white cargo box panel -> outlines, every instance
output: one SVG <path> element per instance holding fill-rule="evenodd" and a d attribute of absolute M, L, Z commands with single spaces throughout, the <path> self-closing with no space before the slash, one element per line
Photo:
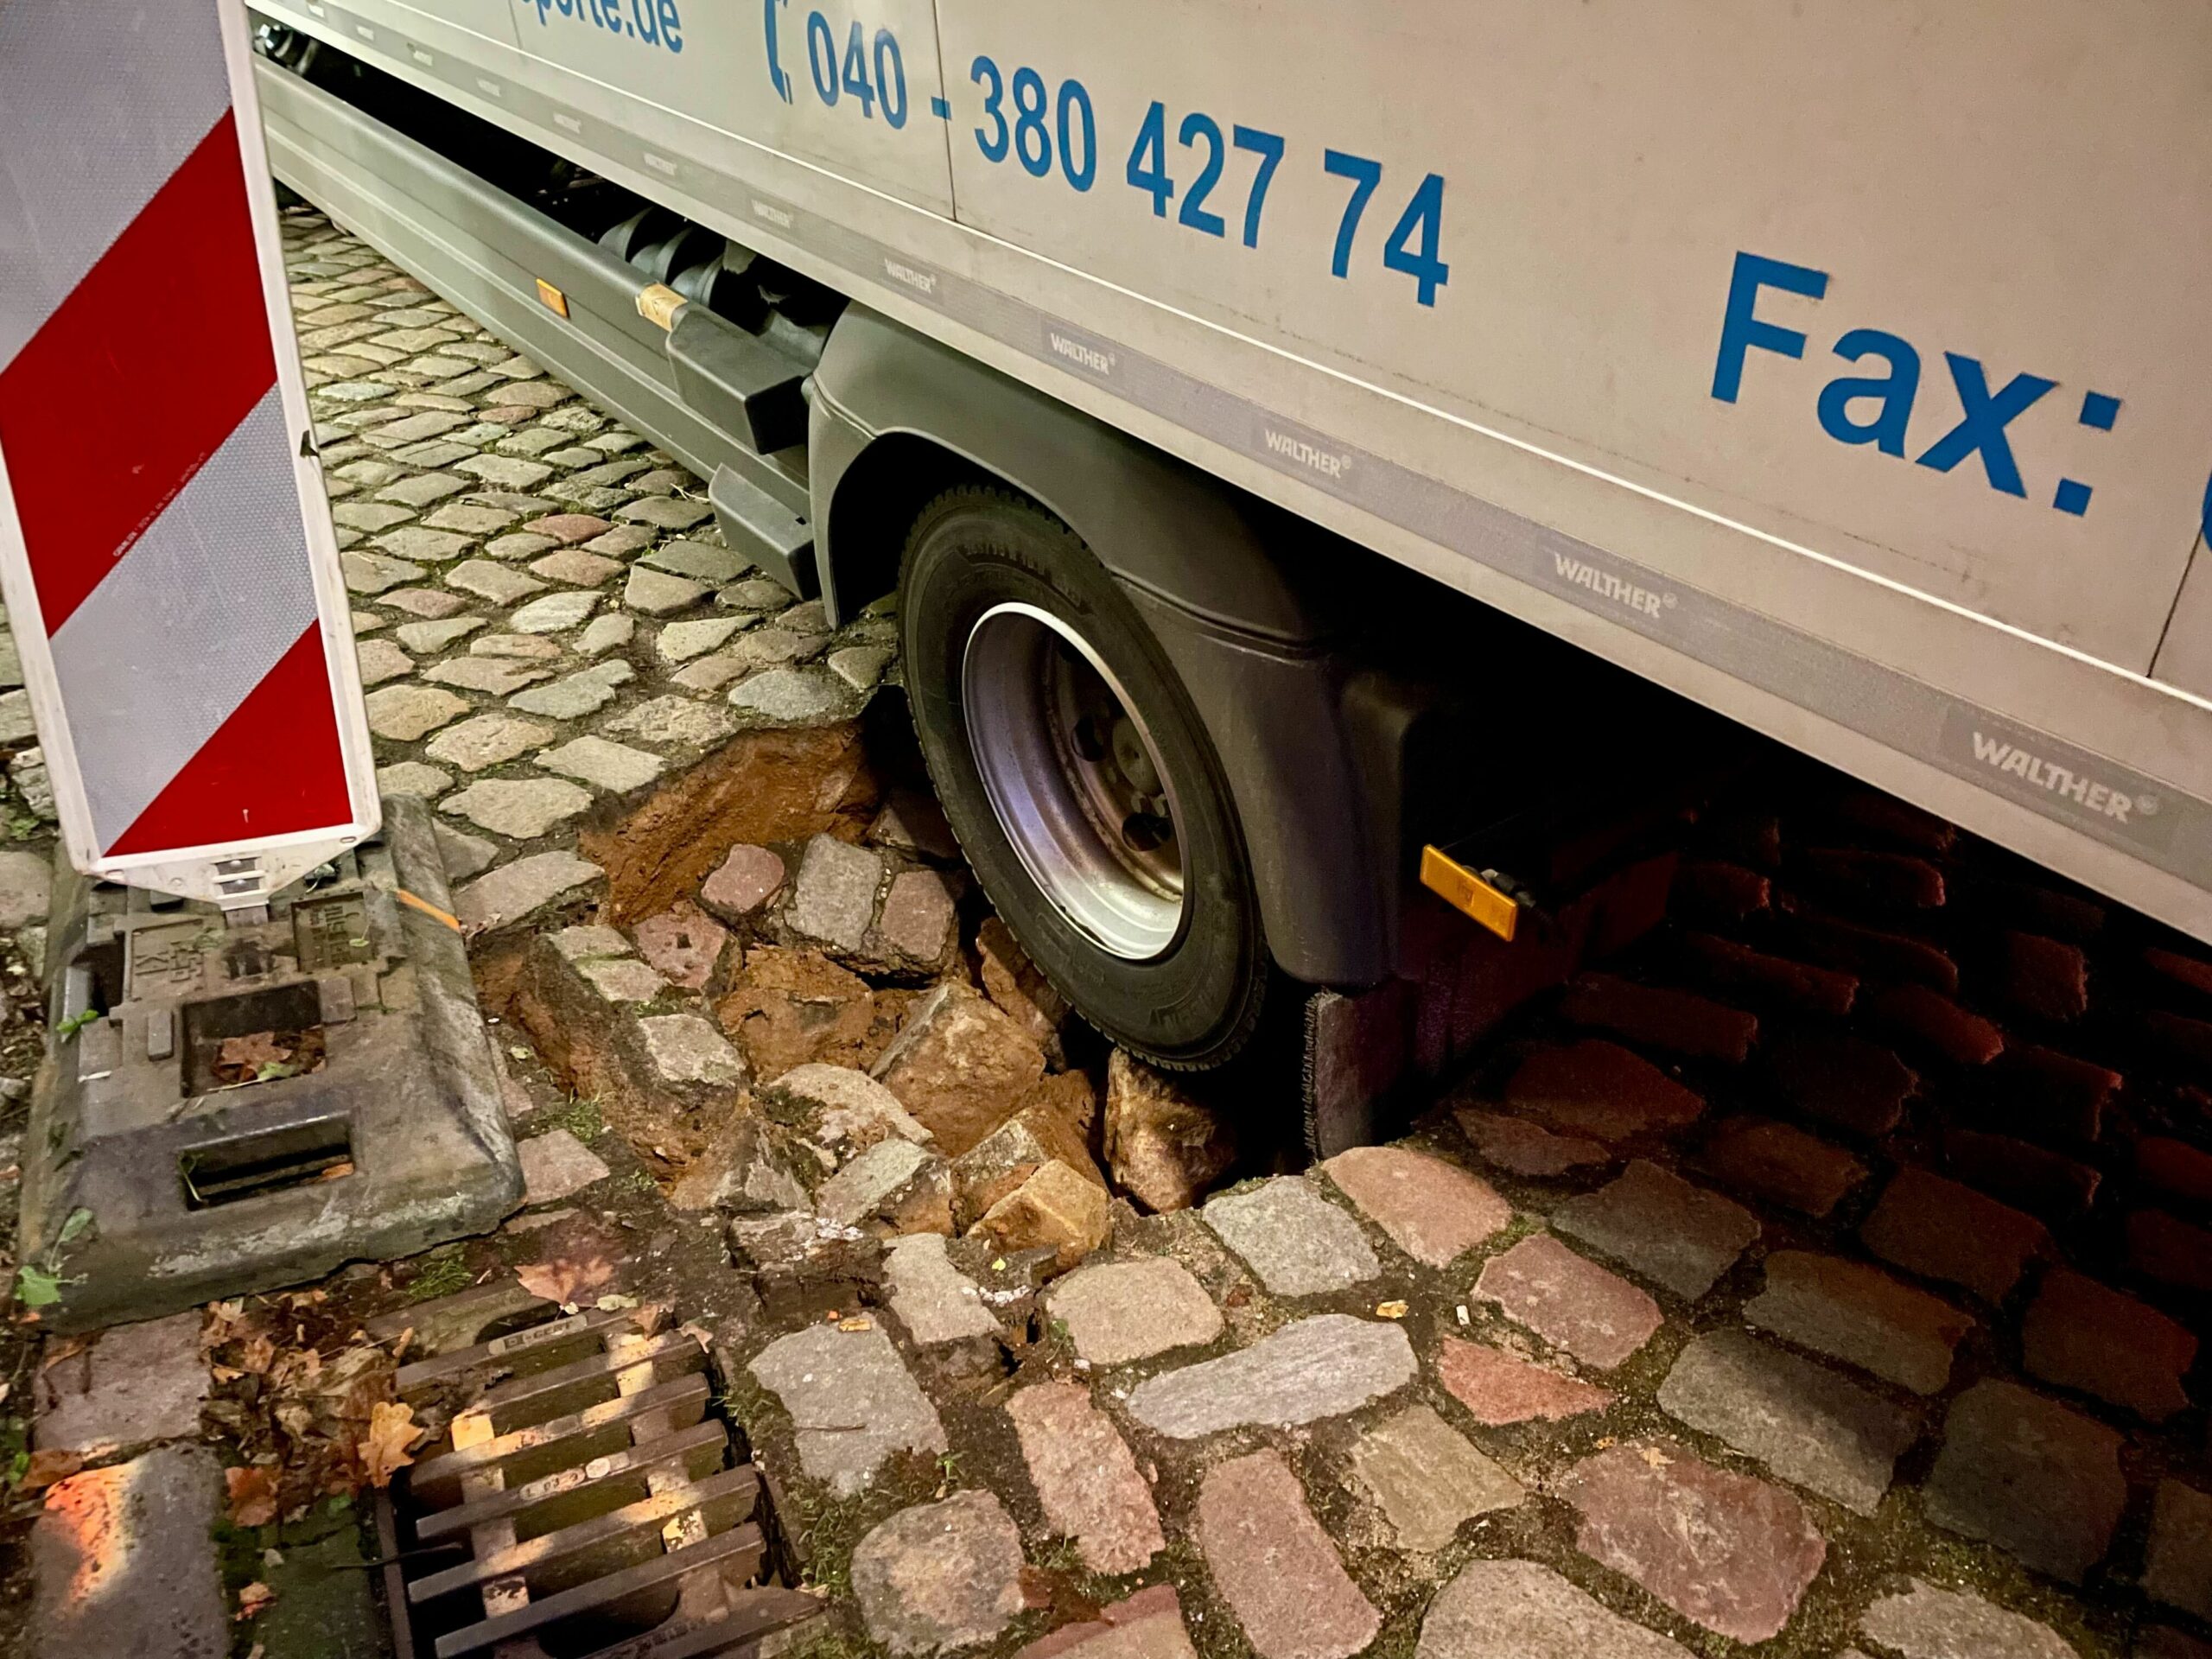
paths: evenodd
<path fill-rule="evenodd" d="M 0 7 L 0 574 L 72 863 L 87 874 L 243 907 L 374 831 L 380 819 L 343 576 L 309 429 L 253 92 L 243 8 L 205 0 L 147 0 L 127 35 L 91 27 L 74 8 Z"/>
<path fill-rule="evenodd" d="M 2212 318 L 2193 287 L 2212 260 L 2212 128 L 2200 114 L 2212 13 L 2177 0 L 2122 10 L 2065 0 L 1974 13 L 1936 3 L 1428 3 L 1352 12 L 1315 0 L 1043 8 L 993 0 L 708 7 L 690 0 L 473 0 L 432 12 L 383 0 L 273 0 L 266 10 L 720 229 L 1066 400 L 1454 585 L 2200 934 L 2212 935 L 2212 710 L 2202 671 L 2152 679 L 2190 564 L 2201 554 L 2212 451 Z"/>

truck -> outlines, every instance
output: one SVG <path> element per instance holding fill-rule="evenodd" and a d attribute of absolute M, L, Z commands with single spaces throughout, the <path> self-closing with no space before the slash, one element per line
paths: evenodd
<path fill-rule="evenodd" d="M 2202 939 L 2212 939 L 2212 313 L 2203 305 L 2212 14 L 2186 0 L 1962 6 L 1930 0 L 1489 0 L 1350 9 L 1314 0 L 1125 0 L 1112 8 L 971 0 L 259 0 L 259 92 L 275 176 L 650 436 L 704 480 L 725 542 L 839 622 L 896 594 L 905 686 L 929 772 L 979 881 L 1049 978 L 1109 1038 L 1168 1067 L 1216 1066 L 1246 1044 L 1281 982 L 1357 992 L 1407 972 L 1414 871 L 1503 934 L 1532 901 L 1494 838 L 1614 787 L 1696 770 L 1737 731 L 1761 734 Z"/>

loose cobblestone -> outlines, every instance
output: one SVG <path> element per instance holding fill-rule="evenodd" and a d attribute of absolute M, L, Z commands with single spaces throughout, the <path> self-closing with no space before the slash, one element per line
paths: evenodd
<path fill-rule="evenodd" d="M 1926 1513 L 1937 1526 L 2004 1548 L 2033 1568 L 2075 1583 L 2104 1555 L 2126 1503 L 2127 1490 L 2118 1459 L 2123 1437 L 2102 1425 L 2011 1382 L 1986 1379 L 1967 1390 L 1950 1408 L 1936 1464 L 1923 1491 Z"/>
<path fill-rule="evenodd" d="M 1088 1391 L 1078 1384 L 1053 1381 L 1019 1389 L 1007 1401 L 1007 1410 L 1014 1425 L 1031 1480 L 1052 1531 L 1072 1539 L 1085 1566 L 1095 1573 L 1120 1574 L 1141 1571 L 1166 1545 L 1149 1488 L 1117 1430 L 1091 1403 Z"/>
<path fill-rule="evenodd" d="M 1855 1262 L 1783 1250 L 1766 1258 L 1764 1288 L 1744 1308 L 1747 1322 L 1806 1348 L 1859 1366 L 1888 1381 L 1924 1395 L 1939 1393 L 1948 1381 L 1954 1350 L 1974 1322 L 1948 1305 Z"/>
<path fill-rule="evenodd" d="M 1354 1445 L 1351 1456 L 1354 1471 L 1390 1523 L 1400 1548 L 1427 1552 L 1441 1549 L 1452 1541 L 1460 1523 L 1474 1516 L 1515 1507 L 1523 1501 L 1527 1493 L 1507 1472 L 1446 1424 L 1431 1408 L 1417 1403 L 1374 1426 Z"/>
<path fill-rule="evenodd" d="M 1324 1162 L 1319 1169 L 1407 1254 L 1427 1267 L 1443 1268 L 1467 1250 L 1484 1242 L 1511 1223 L 1512 1206 L 1484 1181 L 1439 1160 L 1402 1147 L 1376 1147 L 1350 1150 Z"/>
<path fill-rule="evenodd" d="M 1678 1130 L 1694 1122 L 1704 1111 L 1703 1099 L 1633 1052 L 1605 1040 L 1586 1039 L 1572 1045 L 1539 1048 L 1522 1063 L 1506 1086 L 1505 1098 L 1512 1108 L 1532 1112 L 1560 1129 L 1609 1141 L 1626 1140 L 1643 1134 Z"/>
<path fill-rule="evenodd" d="M 1580 1516 L 1576 1544 L 1586 1555 L 1626 1576 L 1689 1619 L 1719 1634 L 1747 1643 L 1767 1640 L 1782 1631 L 1825 1560 L 1826 1542 L 1799 1502 L 1780 1488 L 1716 1468 L 1671 1442 L 1616 1446 L 1584 1460 L 1560 1483 L 1560 1494 Z"/>
<path fill-rule="evenodd" d="M 1153 1376 L 1131 1392 L 1127 1409 L 1142 1425 L 1173 1439 L 1189 1440 L 1243 1425 L 1295 1426 L 1347 1413 L 1388 1395 L 1413 1379 L 1417 1370 L 1409 1342 L 1401 1326 L 1326 1313 L 1295 1321 L 1244 1350 Z"/>
<path fill-rule="evenodd" d="M 1350 1659 L 1366 1647 L 1380 1630 L 1381 1618 L 1346 1573 L 1331 1541 L 1308 1510 L 1296 1477 L 1274 1452 L 1259 1452 L 1214 1466 L 1204 1478 L 1198 1505 L 1198 1532 L 1210 1575 L 1260 1659 Z"/>
<path fill-rule="evenodd" d="M 477 930 L 525 920 L 546 906 L 582 893 L 606 879 L 602 868 L 568 851 L 555 850 L 523 857 L 479 877 L 455 894 L 454 913 L 469 929 Z M 450 848 L 454 843 L 441 836 L 441 847 Z"/>
<path fill-rule="evenodd" d="M 50 1360 L 38 1375 L 35 1443 L 40 1450 L 73 1452 L 91 1459 L 158 1440 L 188 1438 L 199 1431 L 200 1408 L 210 1389 L 210 1379 L 198 1348 L 200 1318 L 195 1310 L 155 1320 L 120 1325 L 102 1332 L 82 1351 Z"/>
<path fill-rule="evenodd" d="M 1690 1659 L 1689 1650 L 1612 1612 L 1556 1573 L 1536 1563 L 1514 1559 L 1472 1561 L 1436 1596 L 1424 1618 L 1414 1659 Z"/>
<path fill-rule="evenodd" d="M 917 1233 L 897 1237 L 887 1247 L 884 1262 L 891 1308 L 914 1343 L 923 1346 L 997 1337 L 1002 1330 L 998 1319 L 982 1303 L 980 1287 L 947 1260 L 944 1237 L 934 1233 Z"/>
<path fill-rule="evenodd" d="M 1065 1325 L 1077 1356 L 1094 1365 L 1114 1365 L 1148 1358 L 1179 1347 L 1202 1345 L 1214 1340 L 1224 1330 L 1223 1316 L 1187 1268 L 1173 1258 L 1161 1256 L 1083 1267 L 1053 1285 L 1046 1301 L 1051 1316 Z"/>
<path fill-rule="evenodd" d="M 1269 1180 L 1252 1190 L 1214 1198 L 1199 1212 L 1207 1225 L 1250 1267 L 1268 1291 L 1281 1296 L 1304 1296 L 1340 1291 L 1377 1277 L 1382 1268 L 1352 1217 L 1325 1199 L 1303 1178 L 1286 1176 Z"/>
<path fill-rule="evenodd" d="M 1714 1435 L 1735 1450 L 1763 1462 L 1775 1473 L 1863 1515 L 1872 1515 L 1889 1487 L 1896 1460 L 1917 1436 L 1913 1420 L 1878 1395 L 1818 1365 L 1770 1347 L 1739 1332 L 1725 1331 L 1698 1338 L 1682 1351 L 1657 1395 L 1662 1408 L 1688 1427 Z"/>
<path fill-rule="evenodd" d="M 944 1452 L 949 1445 L 936 1411 L 914 1382 L 889 1339 L 879 1328 L 849 1332 L 833 1325 L 817 1325 L 774 1340 L 747 1367 L 764 1386 L 775 1393 L 791 1419 L 804 1472 L 846 1497 L 856 1494 L 870 1484 L 886 1459 L 897 1452 Z"/>
<path fill-rule="evenodd" d="M 1507 1314 L 1583 1363 L 1606 1370 L 1624 1363 L 1654 1335 L 1662 1323 L 1659 1307 L 1647 1294 L 1579 1255 L 1546 1234 L 1528 1237 L 1485 1264 L 1474 1288 L 1475 1297 L 1497 1304 Z"/>
<path fill-rule="evenodd" d="M 1638 1159 L 1607 1187 L 1563 1204 L 1552 1212 L 1552 1225 L 1688 1300 L 1701 1298 L 1759 1235 L 1759 1224 L 1748 1211 L 1727 1199 L 1702 1190 L 1651 1163 Z"/>

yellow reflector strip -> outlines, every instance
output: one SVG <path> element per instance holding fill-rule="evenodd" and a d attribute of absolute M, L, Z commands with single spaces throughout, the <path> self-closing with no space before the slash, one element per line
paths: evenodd
<path fill-rule="evenodd" d="M 1432 845 L 1423 848 L 1420 877 L 1423 885 L 1486 929 L 1509 943 L 1514 938 L 1521 908 L 1512 899 Z"/>
<path fill-rule="evenodd" d="M 569 315 L 568 302 L 564 292 L 543 279 L 536 279 L 536 287 L 539 299 L 546 308 L 564 319 Z"/>

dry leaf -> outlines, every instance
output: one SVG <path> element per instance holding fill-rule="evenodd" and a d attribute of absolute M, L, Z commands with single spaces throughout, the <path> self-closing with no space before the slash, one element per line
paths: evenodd
<path fill-rule="evenodd" d="M 85 1458 L 77 1452 L 51 1448 L 33 1452 L 27 1459 L 18 1489 L 24 1491 L 39 1491 L 77 1473 L 84 1465 Z"/>
<path fill-rule="evenodd" d="M 239 1369 L 255 1375 L 266 1375 L 275 1363 L 276 1350 L 273 1338 L 265 1334 L 257 1334 L 238 1344 L 238 1351 L 235 1362 Z"/>
<path fill-rule="evenodd" d="M 257 1580 L 246 1585 L 239 1592 L 239 1611 L 236 1618 L 238 1623 L 257 1617 L 276 1598 L 276 1593 L 264 1583 Z"/>
<path fill-rule="evenodd" d="M 225 1470 L 232 1524 L 244 1529 L 256 1529 L 274 1520 L 279 1510 L 276 1471 L 262 1465 L 235 1466 Z"/>
<path fill-rule="evenodd" d="M 39 1368 L 41 1373 L 50 1370 L 55 1364 L 85 1352 L 90 1346 L 90 1338 L 81 1335 L 49 1339 Z"/>
<path fill-rule="evenodd" d="M 518 1281 L 529 1293 L 570 1308 L 610 1281 L 613 1275 L 613 1265 L 602 1256 L 580 1256 L 526 1266 L 517 1269 Z"/>
<path fill-rule="evenodd" d="M 357 1451 L 370 1484 L 379 1489 L 387 1487 L 394 1472 L 415 1461 L 409 1453 L 411 1448 L 427 1435 L 428 1430 L 415 1424 L 410 1405 L 388 1401 L 378 1402 L 373 1408 L 367 1435 L 359 1442 Z"/>
<path fill-rule="evenodd" d="M 216 1064 L 244 1071 L 250 1076 L 264 1065 L 282 1064 L 291 1059 L 295 1051 L 294 1046 L 279 1042 L 275 1033 L 267 1031 L 223 1039 L 219 1046 Z"/>

